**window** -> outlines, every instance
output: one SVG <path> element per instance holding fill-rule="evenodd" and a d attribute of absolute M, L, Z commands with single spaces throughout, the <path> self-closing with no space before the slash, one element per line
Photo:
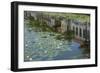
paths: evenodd
<path fill-rule="evenodd" d="M 76 27 L 76 35 L 78 35 L 78 27 Z"/>
<path fill-rule="evenodd" d="M 80 32 L 79 36 L 82 37 L 82 31 L 80 27 Z"/>

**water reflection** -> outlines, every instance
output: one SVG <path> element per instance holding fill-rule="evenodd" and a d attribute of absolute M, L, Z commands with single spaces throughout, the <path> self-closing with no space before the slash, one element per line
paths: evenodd
<path fill-rule="evenodd" d="M 44 32 L 34 31 L 34 28 L 28 27 L 25 23 L 25 28 L 24 33 L 25 31 L 24 37 L 25 41 L 24 46 L 25 47 L 24 52 L 24 61 L 40 61 L 55 60 L 60 60 L 75 59 L 84 59 L 89 58 L 89 53 L 86 53 L 87 50 L 83 48 L 80 48 L 80 44 L 74 41 L 70 42 L 70 45 L 69 42 L 66 40 L 58 40 L 54 38 L 58 35 L 60 35 L 59 33 L 49 32 Z"/>

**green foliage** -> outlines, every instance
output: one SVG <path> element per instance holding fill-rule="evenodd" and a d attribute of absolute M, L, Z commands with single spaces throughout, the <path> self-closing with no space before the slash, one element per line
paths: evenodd
<path fill-rule="evenodd" d="M 70 41 L 71 40 L 74 38 L 74 32 L 70 30 L 70 31 L 65 32 L 64 35 L 65 37 L 64 38 Z"/>
<path fill-rule="evenodd" d="M 64 17 L 64 19 L 72 19 L 79 20 L 83 22 L 90 22 L 90 15 L 88 14 L 75 13 L 61 13 L 57 12 L 59 13 L 55 12 L 56 13 L 52 12 L 47 12 L 43 14 L 48 15 L 55 17 L 56 19 L 60 17 Z"/>
<path fill-rule="evenodd" d="M 58 40 L 60 40 L 64 39 L 64 37 L 61 33 L 59 36 L 58 34 L 55 38 Z"/>
<path fill-rule="evenodd" d="M 42 15 L 39 16 L 41 17 L 36 20 L 33 19 L 35 18 L 31 16 L 27 19 L 29 19 L 29 25 L 28 23 L 29 26 L 35 28 L 33 27 L 38 28 L 36 30 L 42 31 L 46 32 L 44 31 L 48 32 L 52 32 L 59 33 L 57 28 L 60 27 L 61 27 L 60 18 L 58 17 L 64 17 L 66 19 L 73 19 L 78 20 L 78 19 L 83 21 L 84 20 L 88 21 L 86 20 L 90 18 L 90 16 L 88 15 L 82 14 L 68 13 L 55 13 L 45 12 L 47 13 L 42 13 Z M 69 42 L 70 41 L 74 38 L 74 30 L 73 32 L 70 28 L 70 25 L 68 25 L 67 31 L 62 34 L 61 32 L 59 36 L 58 34 L 55 38 L 59 40 L 64 39 L 66 40 L 66 38 Z M 47 25 L 47 24 L 43 19 L 43 15 L 45 16 L 46 15 L 52 16 L 56 18 L 55 26 L 51 27 Z"/>
<path fill-rule="evenodd" d="M 34 17 L 30 16 L 27 18 L 32 21 L 33 19 L 34 21 Z"/>
<path fill-rule="evenodd" d="M 49 27 L 46 23 L 42 21 L 42 22 L 38 20 L 33 20 L 33 18 L 31 16 L 29 19 L 29 24 L 26 25 L 30 25 L 28 26 L 35 28 L 33 27 L 37 28 L 37 30 L 45 31 L 52 32 L 54 31 L 53 28 Z"/>
<path fill-rule="evenodd" d="M 33 27 L 40 27 L 40 22 L 36 20 L 32 21 L 33 20 L 29 20 L 29 25 Z"/>

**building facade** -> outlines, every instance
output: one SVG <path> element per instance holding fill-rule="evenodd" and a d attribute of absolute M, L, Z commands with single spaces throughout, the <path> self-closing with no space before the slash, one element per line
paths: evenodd
<path fill-rule="evenodd" d="M 69 25 L 70 27 L 70 28 L 74 33 L 75 37 L 78 39 L 90 41 L 90 23 L 86 22 L 82 22 L 75 20 L 62 20 L 61 23 L 61 28 L 62 32 L 66 32 L 68 28 Z"/>

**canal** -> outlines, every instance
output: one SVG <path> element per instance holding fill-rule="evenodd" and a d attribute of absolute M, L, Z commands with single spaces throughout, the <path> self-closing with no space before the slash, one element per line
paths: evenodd
<path fill-rule="evenodd" d="M 25 24 L 23 25 L 25 25 L 24 28 L 24 60 L 25 62 L 34 61 L 44 61 L 59 60 L 66 60 L 81 59 L 86 59 L 90 57 L 86 56 L 90 53 L 85 53 L 85 52 L 84 48 L 80 48 L 80 43 L 79 43 L 75 41 L 70 42 L 66 40 L 58 40 L 54 38 L 58 35 L 59 35 L 59 33 L 49 32 L 45 32 L 35 31 L 35 28 L 32 28 L 28 26 Z"/>

